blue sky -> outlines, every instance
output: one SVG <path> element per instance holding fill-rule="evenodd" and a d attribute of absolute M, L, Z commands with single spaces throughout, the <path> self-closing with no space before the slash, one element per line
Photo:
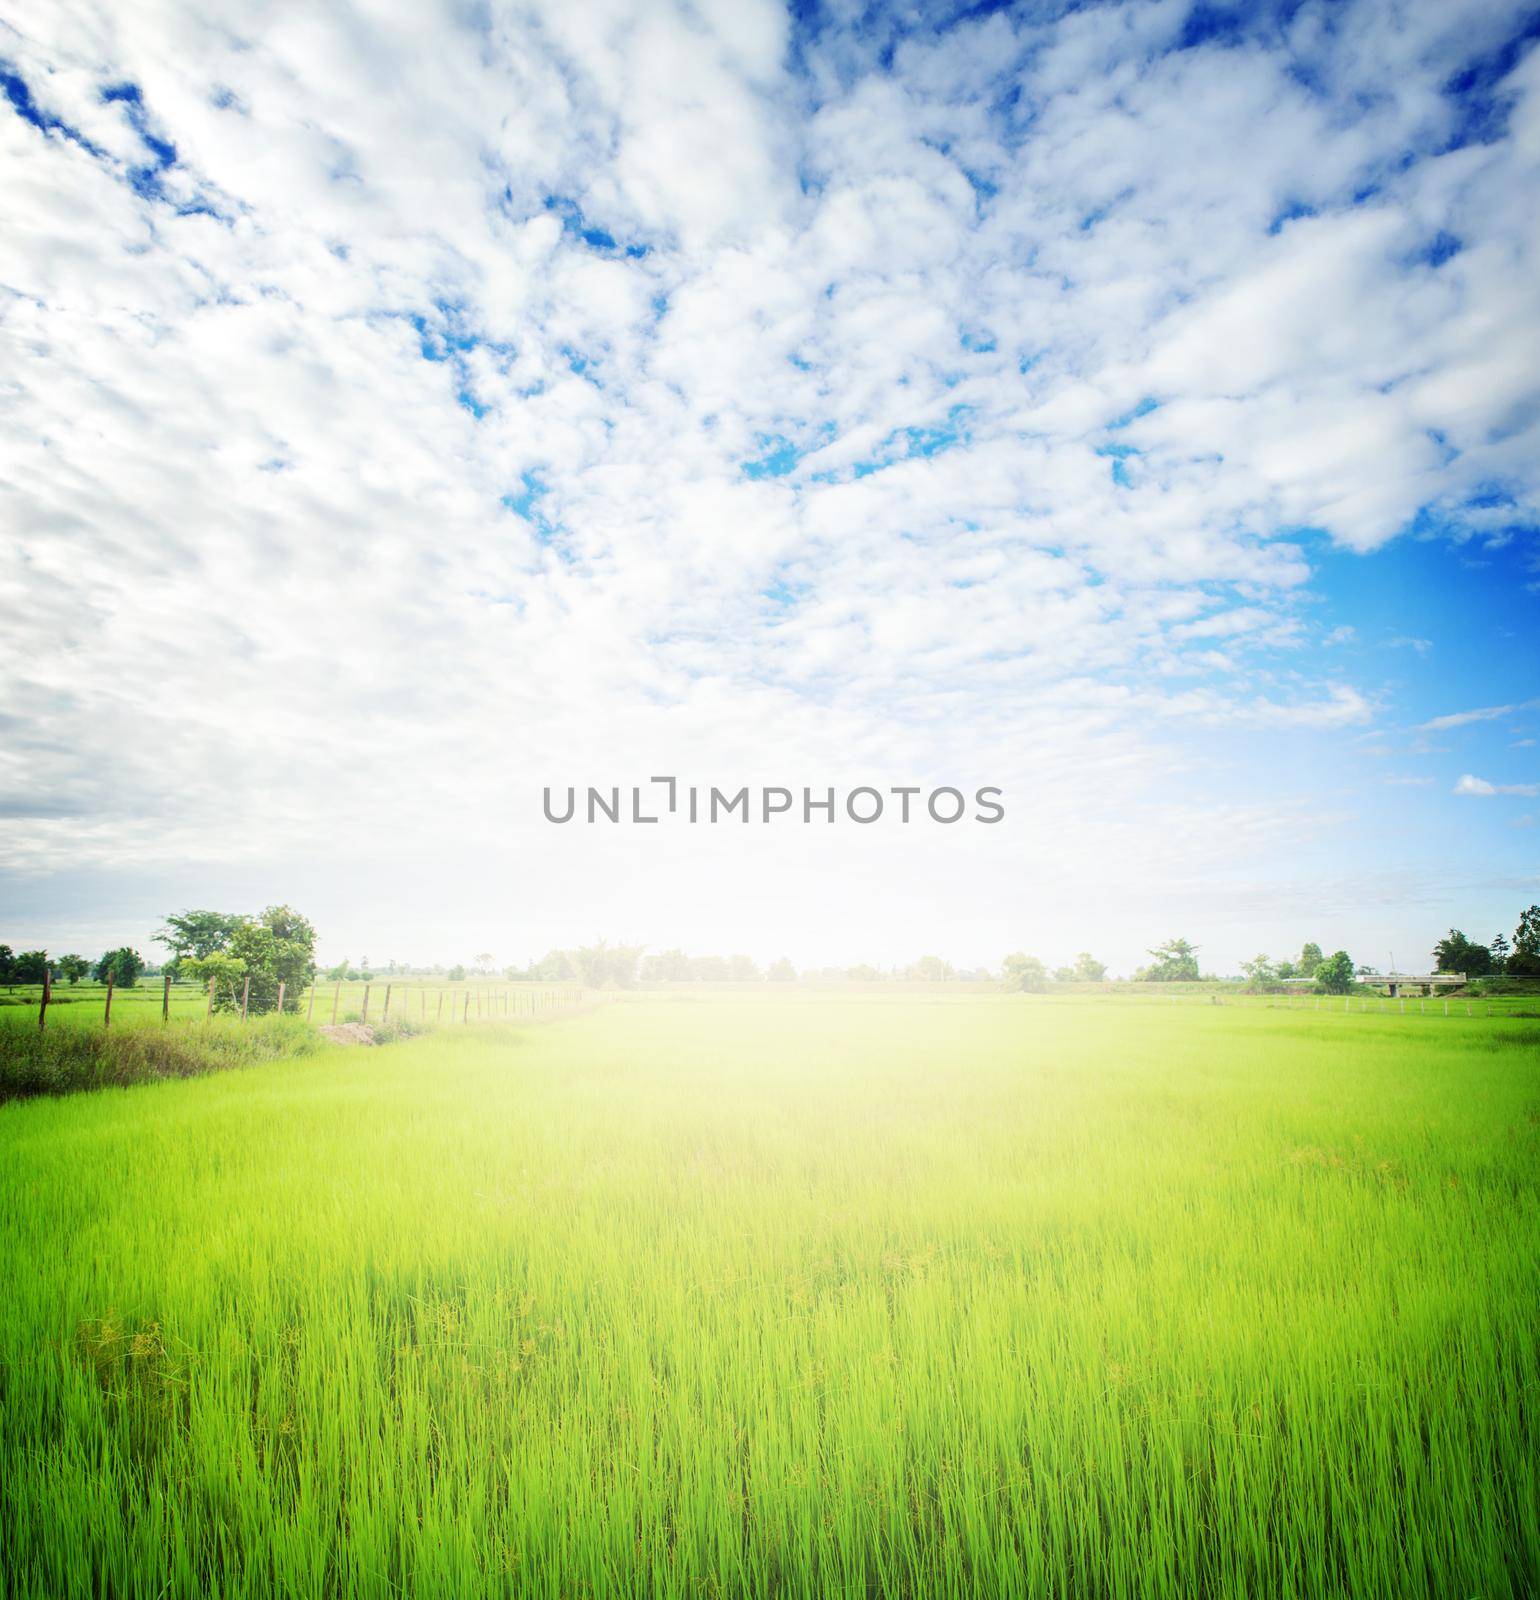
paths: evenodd
<path fill-rule="evenodd" d="M 314 911 L 331 952 L 450 960 L 487 947 L 507 958 L 599 933 L 818 961 L 1099 951 L 1124 970 L 1168 932 L 1186 932 L 1222 967 L 1314 937 L 1371 956 L 1422 950 L 1453 921 L 1486 938 L 1538 897 L 1540 343 L 1540 11 L 1510 4 L 855 6 L 718 1 L 284 10 L 74 2 L 0 25 L 0 295 L 5 741 L 0 750 L 0 882 L 11 944 L 140 942 L 173 905 L 291 899 Z M 628 783 L 665 770 L 704 782 L 1002 784 L 1008 824 L 973 834 L 552 835 L 538 809 L 544 783 Z"/>

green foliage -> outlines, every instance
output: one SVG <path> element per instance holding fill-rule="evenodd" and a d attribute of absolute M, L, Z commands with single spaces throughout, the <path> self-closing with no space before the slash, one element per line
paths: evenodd
<path fill-rule="evenodd" d="M 1321 947 L 1314 942 L 1307 942 L 1303 947 L 1298 961 L 1295 965 L 1295 975 L 1306 979 L 1314 977 L 1317 969 L 1323 958 Z"/>
<path fill-rule="evenodd" d="M 1514 935 L 1512 951 L 1506 962 L 1506 975 L 1511 976 L 1540 976 L 1540 903 L 1529 907 L 1521 915 Z"/>
<path fill-rule="evenodd" d="M 1005 957 L 1002 966 L 1002 980 L 1005 988 L 1013 992 L 1045 992 L 1048 986 L 1048 974 L 1043 962 L 1039 958 L 1020 952 L 1013 952 Z"/>
<path fill-rule="evenodd" d="M 240 1012 L 244 983 L 248 968 L 245 961 L 224 951 L 215 951 L 202 958 L 187 956 L 179 960 L 179 976 L 206 990 L 212 985 L 211 1010 L 221 1013 Z"/>
<path fill-rule="evenodd" d="M 1106 981 L 1107 968 L 1105 964 L 1097 960 L 1088 952 L 1082 951 L 1076 955 L 1074 965 L 1074 980 L 1083 983 L 1098 983 Z"/>
<path fill-rule="evenodd" d="M 62 977 L 71 985 L 77 984 L 89 975 L 92 966 L 86 957 L 72 953 L 58 957 L 58 969 Z"/>
<path fill-rule="evenodd" d="M 16 958 L 12 947 L 7 944 L 0 944 L 0 984 L 10 985 L 16 982 L 15 969 Z"/>
<path fill-rule="evenodd" d="M 1278 969 L 1265 954 L 1259 954 L 1250 961 L 1241 963 L 1241 968 L 1247 980 L 1248 986 L 1253 989 L 1263 989 L 1278 981 L 1279 975 Z"/>
<path fill-rule="evenodd" d="M 110 978 L 115 987 L 122 989 L 134 988 L 146 964 L 141 955 L 130 947 L 125 946 L 105 953 L 95 964 L 94 975 L 97 982 L 107 982 Z"/>
<path fill-rule="evenodd" d="M 1495 976 L 1502 976 L 1506 971 L 1511 951 L 1510 943 L 1504 934 L 1498 933 L 1493 939 L 1490 946 L 1491 962 L 1491 973 Z"/>
<path fill-rule="evenodd" d="M 1463 973 L 1473 978 L 1486 975 L 1492 971 L 1492 952 L 1488 947 L 1477 944 L 1467 938 L 1461 930 L 1451 929 L 1435 946 L 1433 952 L 1436 970 L 1440 972 Z"/>
<path fill-rule="evenodd" d="M 249 1015 L 262 1015 L 277 1009 L 281 986 L 285 1012 L 298 1012 L 302 995 L 315 976 L 314 950 L 316 934 L 308 920 L 288 906 L 267 907 L 259 918 L 237 918 L 223 947 L 201 958 L 189 956 L 180 959 L 182 973 L 202 985 L 214 982 L 213 1009 L 218 1012 L 240 1011 L 246 982 L 250 983 L 247 1005 Z"/>
<path fill-rule="evenodd" d="M 595 945 L 579 947 L 570 952 L 570 960 L 578 980 L 586 987 L 596 989 L 608 987 L 628 988 L 634 986 L 642 951 L 642 946 L 617 944 L 613 946 L 601 938 Z"/>
<path fill-rule="evenodd" d="M 43 949 L 21 952 L 15 959 L 14 967 L 15 981 L 28 984 L 42 983 L 51 971 L 48 954 Z"/>
<path fill-rule="evenodd" d="M 467 977 L 467 968 L 462 964 L 457 963 L 449 968 L 446 976 L 449 982 L 464 982 Z"/>
<path fill-rule="evenodd" d="M 935 982 L 948 980 L 954 976 L 953 967 L 936 955 L 924 955 L 906 969 L 904 976 L 911 981 Z"/>
<path fill-rule="evenodd" d="M 1201 976 L 1197 959 L 1197 948 L 1185 939 L 1178 937 L 1167 940 L 1162 946 L 1147 952 L 1154 958 L 1150 965 L 1135 974 L 1137 981 L 1172 982 L 1197 981 Z"/>
<path fill-rule="evenodd" d="M 788 958 L 783 956 L 771 964 L 767 971 L 766 976 L 769 981 L 776 982 L 795 982 L 797 978 L 797 971 Z"/>
<path fill-rule="evenodd" d="M 235 930 L 245 919 L 240 916 L 207 910 L 191 910 L 168 915 L 163 926 L 154 936 L 156 941 L 171 950 L 174 962 L 179 963 L 185 958 L 201 959 L 226 948 Z"/>
<path fill-rule="evenodd" d="M 1356 969 L 1350 956 L 1344 951 L 1338 950 L 1331 956 L 1316 963 L 1314 970 L 1316 992 L 1331 994 L 1347 994 L 1353 989 L 1356 977 Z"/>

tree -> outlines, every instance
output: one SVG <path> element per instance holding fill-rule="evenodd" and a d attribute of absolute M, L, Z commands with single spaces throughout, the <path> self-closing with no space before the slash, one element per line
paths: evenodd
<path fill-rule="evenodd" d="M 106 982 L 110 979 L 116 988 L 130 988 L 135 986 L 145 964 L 141 954 L 126 946 L 105 953 L 95 965 L 94 976 L 98 982 Z"/>
<path fill-rule="evenodd" d="M 244 918 L 237 915 L 199 909 L 168 915 L 163 926 L 154 936 L 155 941 L 171 950 L 174 963 L 179 963 L 185 956 L 200 960 L 216 951 L 227 948 L 231 935 Z"/>
<path fill-rule="evenodd" d="M 0 983 L 9 985 L 15 982 L 15 955 L 10 945 L 0 944 Z"/>
<path fill-rule="evenodd" d="M 1469 940 L 1460 930 L 1452 929 L 1435 946 L 1433 952 L 1436 971 L 1462 974 L 1473 977 L 1485 975 L 1492 969 L 1492 955 L 1490 950 Z"/>
<path fill-rule="evenodd" d="M 1291 960 L 1286 959 L 1278 962 L 1275 968 L 1275 977 L 1280 980 L 1286 980 L 1297 976 L 1295 965 Z"/>
<path fill-rule="evenodd" d="M 446 975 L 449 982 L 464 982 L 468 974 L 465 965 L 457 963 L 449 968 Z"/>
<path fill-rule="evenodd" d="M 558 950 L 548 951 L 541 961 L 532 965 L 529 972 L 530 978 L 538 981 L 567 983 L 576 981 L 577 974 L 568 951 Z"/>
<path fill-rule="evenodd" d="M 178 959 L 179 974 L 205 989 L 212 989 L 210 1005 L 212 1010 L 225 1013 L 239 1011 L 247 968 L 246 962 L 221 950 L 216 950 L 203 957 L 184 956 Z"/>
<path fill-rule="evenodd" d="M 1295 965 L 1295 974 L 1299 977 L 1307 979 L 1313 977 L 1323 958 L 1321 947 L 1314 942 L 1307 942 L 1303 946 L 1299 960 Z"/>
<path fill-rule="evenodd" d="M 795 982 L 797 978 L 797 971 L 788 958 L 783 956 L 771 964 L 767 972 L 768 981 L 781 982 Z"/>
<path fill-rule="evenodd" d="M 678 947 L 648 955 L 640 968 L 643 980 L 650 982 L 687 982 L 691 975 L 691 959 Z"/>
<path fill-rule="evenodd" d="M 612 946 L 603 938 L 591 946 L 579 947 L 570 952 L 570 960 L 579 981 L 587 988 L 619 987 L 629 988 L 634 986 L 642 951 L 642 946 L 617 944 Z"/>
<path fill-rule="evenodd" d="M 1014 952 L 1005 957 L 1002 966 L 1002 979 L 1005 987 L 1012 992 L 1044 992 L 1048 985 L 1048 973 L 1043 963 L 1039 958 L 1020 952 Z"/>
<path fill-rule="evenodd" d="M 1356 974 L 1354 964 L 1347 952 L 1338 949 L 1331 957 L 1322 960 L 1316 964 L 1314 975 L 1317 992 L 1329 994 L 1349 994 L 1353 988 Z"/>
<path fill-rule="evenodd" d="M 1088 983 L 1099 983 L 1105 981 L 1107 970 L 1106 965 L 1092 957 L 1090 953 L 1082 951 L 1075 958 L 1074 968 L 1076 981 Z"/>
<path fill-rule="evenodd" d="M 943 959 L 933 955 L 924 955 L 906 970 L 905 977 L 913 981 L 937 982 L 947 980 L 953 976 L 953 969 Z"/>
<path fill-rule="evenodd" d="M 1540 905 L 1532 905 L 1521 914 L 1514 934 L 1512 950 L 1506 962 L 1507 973 L 1511 976 L 1540 976 Z"/>
<path fill-rule="evenodd" d="M 223 1012 L 238 1011 L 249 979 L 248 1012 L 259 1015 L 276 1010 L 282 991 L 284 1012 L 298 1013 L 302 995 L 317 973 L 314 958 L 316 935 L 313 925 L 290 906 L 268 906 L 258 918 L 236 917 L 224 947 L 204 955 L 179 958 L 179 969 L 202 985 L 213 983 L 212 1009 Z"/>
<path fill-rule="evenodd" d="M 725 982 L 731 977 L 730 966 L 726 958 L 718 955 L 705 955 L 693 959 L 690 964 L 690 975 L 697 982 Z"/>
<path fill-rule="evenodd" d="M 756 963 L 748 955 L 739 953 L 731 956 L 729 962 L 732 981 L 738 983 L 755 982 L 761 977 Z"/>
<path fill-rule="evenodd" d="M 482 952 L 474 956 L 475 968 L 479 975 L 486 976 L 491 974 L 495 961 L 495 955 L 490 952 Z"/>
<path fill-rule="evenodd" d="M 88 975 L 91 969 L 91 964 L 85 957 L 73 953 L 58 957 L 58 967 L 61 974 L 71 985 L 77 984 Z"/>
<path fill-rule="evenodd" d="M 14 966 L 15 981 L 28 984 L 42 984 L 48 976 L 51 970 L 47 952 L 42 950 L 24 951 L 15 957 Z"/>
<path fill-rule="evenodd" d="M 1177 937 L 1168 940 L 1161 946 L 1148 952 L 1154 959 L 1151 965 L 1140 970 L 1135 977 L 1141 981 L 1169 982 L 1199 980 L 1200 974 L 1196 953 L 1198 948 L 1183 938 Z"/>
<path fill-rule="evenodd" d="M 858 982 L 875 982 L 881 980 L 882 974 L 878 969 L 868 963 L 861 963 L 847 969 L 844 975 L 847 980 Z"/>
<path fill-rule="evenodd" d="M 1257 989 L 1276 982 L 1278 977 L 1277 969 L 1265 954 L 1259 954 L 1250 961 L 1241 963 L 1241 968 L 1247 979 L 1249 988 Z"/>
<path fill-rule="evenodd" d="M 1508 940 L 1504 934 L 1500 933 L 1493 937 L 1490 947 L 1491 961 L 1491 969 L 1494 975 L 1502 976 L 1506 970 L 1511 948 Z"/>
<path fill-rule="evenodd" d="M 1067 984 L 1076 981 L 1075 969 L 1068 965 L 1063 965 L 1053 970 L 1053 979 L 1055 983 Z"/>

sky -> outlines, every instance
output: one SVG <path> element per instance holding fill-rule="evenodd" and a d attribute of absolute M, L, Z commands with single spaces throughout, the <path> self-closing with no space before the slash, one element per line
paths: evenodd
<path fill-rule="evenodd" d="M 166 911 L 292 903 L 313 916 L 327 959 L 512 962 L 594 936 L 812 964 L 1094 954 L 1127 972 L 1162 938 L 1187 936 L 1213 971 L 1313 941 L 1414 968 L 1449 925 L 1487 940 L 1540 892 L 1540 10 L 1488 0 L 1275 4 L 779 5 L 756 0 L 245 4 L 20 0 L 0 30 L 0 937 L 15 948 L 145 948 Z M 701 786 L 1002 788 L 1002 823 L 548 824 L 543 788 L 632 786 L 664 773 Z"/>

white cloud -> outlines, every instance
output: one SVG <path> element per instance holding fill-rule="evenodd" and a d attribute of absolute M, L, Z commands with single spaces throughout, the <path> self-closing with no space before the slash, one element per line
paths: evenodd
<path fill-rule="evenodd" d="M 1537 56 L 1515 67 L 1507 133 L 1453 149 L 1448 64 L 1502 44 L 1514 7 L 1345 8 L 1329 33 L 1307 9 L 1282 36 L 1172 52 L 1180 12 L 1162 3 L 908 30 L 884 67 L 881 23 L 792 38 L 787 11 L 769 3 L 417 8 L 380 25 L 323 5 L 270 13 L 161 0 L 114 6 L 32 8 L 0 40 L 47 128 L 0 107 L 0 340 L 7 746 L 0 754 L 0 861 L 12 868 L 293 856 L 323 837 L 390 848 L 443 834 L 528 853 L 549 842 L 510 833 L 507 814 L 544 778 L 685 763 L 803 773 L 977 767 L 1018 777 L 1038 828 L 1105 879 L 1149 869 L 1135 838 L 1097 820 L 1182 805 L 1192 729 L 1331 735 L 1369 722 L 1383 689 L 1315 666 L 1302 649 L 1320 538 L 1368 552 L 1429 504 L 1449 513 L 1501 482 L 1513 523 L 1536 513 L 1540 395 L 1526 351 L 1540 305 L 1531 194 L 1540 158 Z M 1262 768 L 1253 793 L 1200 801 L 1296 826 L 1280 782 Z M 1435 268 L 1425 249 L 1442 230 L 1463 247 Z M 1191 871 L 1218 835 L 1191 821 Z"/>
<path fill-rule="evenodd" d="M 1456 795 L 1482 797 L 1501 795 L 1540 796 L 1540 784 L 1495 784 L 1470 774 L 1463 774 L 1457 781 L 1452 792 Z"/>

